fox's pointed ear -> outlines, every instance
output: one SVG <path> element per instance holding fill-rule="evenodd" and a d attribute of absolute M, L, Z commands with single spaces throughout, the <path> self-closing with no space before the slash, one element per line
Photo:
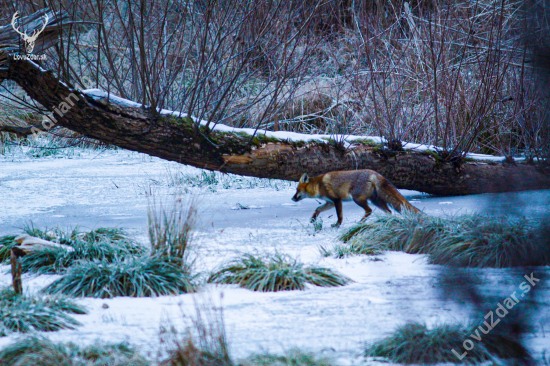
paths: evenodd
<path fill-rule="evenodd" d="M 304 173 L 300 179 L 299 182 L 302 183 L 307 183 L 309 182 L 309 178 L 307 174 L 308 173 Z"/>

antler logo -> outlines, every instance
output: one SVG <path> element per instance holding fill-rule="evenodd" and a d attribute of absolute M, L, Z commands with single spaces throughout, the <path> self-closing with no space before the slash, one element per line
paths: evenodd
<path fill-rule="evenodd" d="M 26 32 L 21 32 L 15 24 L 15 23 L 18 18 L 18 11 L 13 16 L 11 24 L 13 28 L 17 33 L 21 35 L 22 39 L 26 42 L 26 53 L 32 53 L 35 45 L 35 41 L 36 41 L 39 35 L 45 28 L 49 21 L 49 17 L 46 13 L 44 16 L 45 19 L 42 27 L 39 31 L 38 29 L 33 31 L 32 35 L 27 35 Z"/>

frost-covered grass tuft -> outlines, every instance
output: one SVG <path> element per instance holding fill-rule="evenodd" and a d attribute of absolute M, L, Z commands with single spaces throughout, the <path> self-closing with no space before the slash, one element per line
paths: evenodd
<path fill-rule="evenodd" d="M 21 339 L 0 350 L 0 358 L 3 366 L 53 366 L 103 366 L 107 365 L 112 366 L 147 366 L 152 364 L 141 356 L 138 351 L 130 347 L 126 343 L 114 344 L 96 344 L 82 348 L 70 343 L 68 344 L 54 343 L 44 338 L 34 336 Z"/>
<path fill-rule="evenodd" d="M 86 310 L 82 307 L 62 297 L 34 297 L 23 295 L 16 295 L 11 288 L 5 288 L 0 291 L 0 336 L 5 336 L 12 332 L 20 332 L 24 333 L 32 331 L 54 331 L 62 329 L 72 329 L 81 324 L 67 314 L 86 314 Z"/>
<path fill-rule="evenodd" d="M 341 240 L 345 241 L 347 246 L 340 246 L 334 251 L 338 257 L 356 254 L 377 254 L 385 250 L 401 251 L 416 254 L 428 254 L 430 262 L 434 264 L 445 264 L 462 267 L 494 267 L 498 268 L 534 265 L 550 265 L 550 246 L 540 233 L 541 227 L 529 224 L 527 220 L 481 215 L 468 215 L 446 218 L 406 213 L 402 215 L 389 215 L 380 217 L 371 222 L 356 225 L 342 235 Z"/>
<path fill-rule="evenodd" d="M 469 332 L 460 325 L 445 325 L 429 330 L 425 325 L 417 323 L 408 323 L 396 329 L 392 335 L 367 347 L 365 352 L 365 356 L 379 357 L 384 357 L 396 363 L 409 364 L 432 364 L 448 362 L 455 363 L 463 363 L 452 352 L 452 348 L 458 352 L 463 349 L 462 344 L 464 340 L 469 339 Z M 471 363 L 479 363 L 488 359 L 488 355 L 483 347 L 478 346 L 469 351 L 466 360 Z"/>
<path fill-rule="evenodd" d="M 117 259 L 138 255 L 144 253 L 144 248 L 130 238 L 122 229 L 114 228 L 101 228 L 88 232 L 82 232 L 77 228 L 70 231 L 64 231 L 58 228 L 51 230 L 42 230 L 35 228 L 31 225 L 23 230 L 30 235 L 61 244 L 71 246 L 74 250 L 69 252 L 63 248 L 53 247 L 45 247 L 24 256 L 21 261 L 22 272 L 51 273 L 63 273 L 67 268 L 81 260 L 97 260 L 110 262 Z M 0 237 L 0 259 L 6 261 L 9 257 L 9 253 L 14 244 L 12 236 Z"/>
<path fill-rule="evenodd" d="M 348 243 L 349 247 L 349 254 L 377 254 L 381 251 L 386 250 L 404 251 L 408 253 L 427 253 L 428 248 L 437 240 L 439 239 L 445 228 L 448 220 L 438 217 L 434 217 L 423 215 L 405 213 L 401 215 L 386 215 L 378 217 L 375 221 L 357 224 L 342 235 L 340 239 Z"/>
<path fill-rule="evenodd" d="M 144 256 L 135 258 L 116 259 L 112 262 L 102 261 L 85 261 L 70 267 L 63 277 L 55 281 L 42 291 L 51 294 L 63 294 L 76 297 L 85 297 L 108 298 L 119 296 L 140 297 L 148 297 L 195 292 L 194 278 L 186 269 L 176 264 L 167 261 L 165 257 L 157 256 Z"/>
<path fill-rule="evenodd" d="M 0 263 L 2 263 L 10 260 L 11 254 L 11 250 L 16 244 L 14 240 L 16 236 L 17 235 L 8 235 L 0 237 Z"/>
<path fill-rule="evenodd" d="M 335 365 L 334 361 L 328 358 L 318 356 L 313 353 L 303 351 L 299 349 L 291 349 L 283 355 L 276 355 L 268 353 L 262 354 L 255 354 L 239 362 L 238 366 L 330 366 Z"/>
<path fill-rule="evenodd" d="M 352 280 L 329 269 L 311 266 L 305 266 L 296 260 L 284 255 L 277 253 L 276 254 L 263 256 L 255 256 L 250 254 L 246 254 L 241 257 L 234 260 L 211 275 L 207 282 L 227 284 L 238 284 L 242 287 L 255 291 L 269 292 L 291 290 L 304 290 L 306 283 L 324 287 L 328 287 L 343 286 Z"/>
<path fill-rule="evenodd" d="M 408 364 L 436 364 L 448 362 L 458 364 L 478 364 L 496 357 L 503 359 L 522 358 L 528 357 L 528 351 L 515 340 L 507 336 L 501 336 L 490 333 L 482 337 L 481 341 L 474 343 L 474 347 L 469 350 L 462 361 L 452 352 L 453 348 L 460 356 L 464 351 L 463 342 L 468 339 L 473 340 L 470 336 L 474 332 L 474 327 L 466 327 L 456 324 L 444 324 L 429 330 L 423 323 L 411 322 L 397 328 L 392 335 L 379 341 L 367 346 L 364 354 L 368 357 L 384 357 L 395 363 Z"/>
<path fill-rule="evenodd" d="M 547 238 L 540 238 L 539 233 L 540 227 L 529 225 L 528 221 L 524 219 L 520 220 L 500 217 L 492 218 L 475 216 L 463 217 L 456 226 L 450 227 L 440 241 L 436 242 L 430 257 L 430 263 L 457 265 L 463 267 L 495 267 L 499 268 L 550 264 L 550 243 Z"/>

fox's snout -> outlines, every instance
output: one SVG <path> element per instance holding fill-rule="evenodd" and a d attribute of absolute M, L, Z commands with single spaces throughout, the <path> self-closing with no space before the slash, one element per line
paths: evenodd
<path fill-rule="evenodd" d="M 307 192 L 307 185 L 309 181 L 309 177 L 304 173 L 300 179 L 299 182 L 296 193 L 295 194 L 292 198 L 293 201 L 297 202 L 307 197 L 308 197 Z"/>

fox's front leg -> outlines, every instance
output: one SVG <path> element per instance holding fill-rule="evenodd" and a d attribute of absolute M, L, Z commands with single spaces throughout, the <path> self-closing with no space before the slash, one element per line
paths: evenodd
<path fill-rule="evenodd" d="M 318 207 L 315 211 L 311 219 L 312 224 L 314 221 L 315 223 L 315 221 L 320 213 L 328 210 L 334 207 L 334 203 L 330 201 L 328 201 L 323 205 Z"/>
<path fill-rule="evenodd" d="M 338 218 L 336 223 L 331 226 L 335 227 L 339 227 L 341 224 L 343 220 L 342 205 L 342 200 L 334 200 L 334 204 L 336 208 L 337 214 L 337 218 Z"/>

